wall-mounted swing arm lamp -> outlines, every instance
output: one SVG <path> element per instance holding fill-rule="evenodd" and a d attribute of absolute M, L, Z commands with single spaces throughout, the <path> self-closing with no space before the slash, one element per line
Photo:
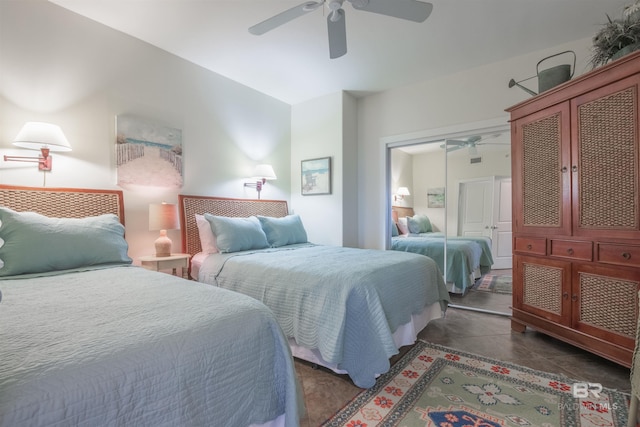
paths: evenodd
<path fill-rule="evenodd" d="M 409 196 L 410 194 L 409 189 L 406 187 L 399 187 L 396 194 L 394 196 L 394 201 L 403 200 L 405 196 Z"/>
<path fill-rule="evenodd" d="M 260 194 L 263 187 L 267 180 L 273 180 L 277 179 L 274 171 L 272 166 L 268 164 L 260 164 L 255 167 L 252 179 L 256 182 L 248 182 L 244 183 L 244 187 L 256 188 L 258 195 L 257 199 L 260 199 Z"/>
<path fill-rule="evenodd" d="M 54 124 L 39 122 L 28 122 L 27 121 L 13 141 L 13 145 L 23 148 L 40 150 L 41 154 L 37 157 L 4 155 L 4 161 L 32 162 L 37 163 L 39 171 L 51 171 L 52 167 L 52 159 L 50 155 L 50 151 L 71 151 L 71 147 L 60 127 Z"/>

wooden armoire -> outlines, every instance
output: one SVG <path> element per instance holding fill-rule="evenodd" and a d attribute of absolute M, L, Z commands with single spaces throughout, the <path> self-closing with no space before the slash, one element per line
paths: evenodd
<path fill-rule="evenodd" d="M 589 72 L 507 109 L 511 116 L 512 148 L 513 234 L 513 306 L 511 322 L 512 330 L 523 332 L 527 326 L 626 366 L 630 366 L 635 342 L 640 284 L 640 207 L 638 190 L 640 186 L 639 112 L 640 106 L 640 51 Z"/>

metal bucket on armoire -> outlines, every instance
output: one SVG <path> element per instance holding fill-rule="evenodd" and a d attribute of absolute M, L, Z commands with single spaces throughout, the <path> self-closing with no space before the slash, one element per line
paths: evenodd
<path fill-rule="evenodd" d="M 509 87 L 517 86 L 534 96 L 539 94 L 519 84 L 523 81 L 538 77 L 538 87 L 539 93 L 541 93 L 567 81 L 568 81 L 572 78 L 575 71 L 576 55 L 574 51 L 565 51 L 544 58 L 537 63 L 536 68 L 536 76 L 531 77 L 517 82 L 513 79 L 510 80 Z M 543 62 L 560 55 L 566 54 L 569 53 L 573 55 L 573 66 L 570 64 L 563 64 L 540 70 L 540 66 Z"/>

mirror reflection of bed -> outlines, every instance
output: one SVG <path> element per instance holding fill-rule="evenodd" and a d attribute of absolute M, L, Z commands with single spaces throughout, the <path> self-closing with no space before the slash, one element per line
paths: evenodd
<path fill-rule="evenodd" d="M 402 250 L 418 251 L 429 256 L 446 257 L 447 268 L 440 260 L 451 294 L 453 307 L 509 316 L 511 312 L 511 199 L 510 134 L 507 122 L 503 127 L 444 135 L 421 141 L 396 142 L 389 150 L 390 178 L 389 187 L 392 209 L 392 219 L 395 224 L 399 219 L 414 218 L 414 228 L 424 215 L 433 228 L 427 233 L 411 233 L 407 236 L 392 237 L 389 249 Z M 465 240 L 475 241 L 486 250 L 487 243 L 492 261 L 490 266 L 463 265 L 464 258 L 473 259 L 472 253 L 482 249 L 466 247 Z M 410 195 L 398 195 L 398 187 L 407 187 Z M 443 240 L 439 253 L 434 247 L 436 238 Z M 429 238 L 431 243 L 418 243 L 421 237 Z M 470 270 L 475 270 L 468 280 L 464 279 Z M 432 245 L 430 249 L 419 245 Z M 448 247 L 445 256 L 444 243 Z"/>

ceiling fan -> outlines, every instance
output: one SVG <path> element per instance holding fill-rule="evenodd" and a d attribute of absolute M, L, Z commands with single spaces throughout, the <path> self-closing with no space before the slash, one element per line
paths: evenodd
<path fill-rule="evenodd" d="M 493 134 L 495 135 L 483 136 L 476 135 L 465 139 L 459 140 L 455 140 L 447 139 L 444 144 L 439 147 L 443 148 L 447 147 L 446 150 L 448 152 L 456 151 L 464 148 L 468 149 L 470 154 L 477 154 L 477 147 L 483 145 L 504 145 L 508 143 L 502 142 L 486 142 L 499 137 L 503 134 Z"/>
<path fill-rule="evenodd" d="M 319 0 L 315 1 L 309 1 L 284 11 L 249 28 L 250 34 L 261 35 L 292 20 L 326 5 L 328 9 L 327 21 L 330 57 L 332 59 L 343 56 L 347 51 L 345 13 L 343 6 L 344 0 Z M 429 16 L 433 8 L 433 4 L 416 0 L 346 0 L 355 9 L 389 16 L 416 22 L 424 22 Z"/>

